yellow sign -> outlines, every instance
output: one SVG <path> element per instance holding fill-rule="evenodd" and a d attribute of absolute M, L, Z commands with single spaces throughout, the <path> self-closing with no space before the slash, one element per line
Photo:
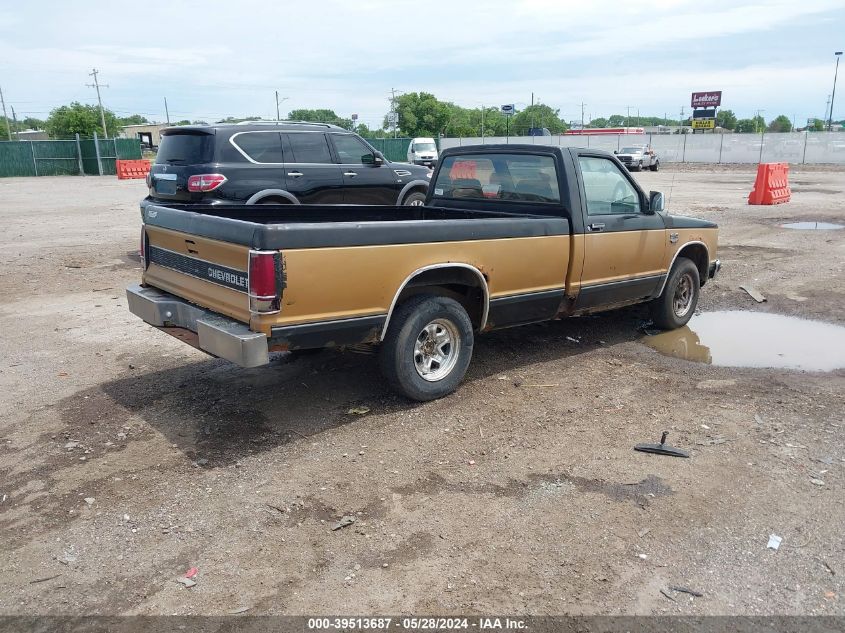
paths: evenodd
<path fill-rule="evenodd" d="M 692 119 L 692 129 L 715 129 L 715 119 Z"/>

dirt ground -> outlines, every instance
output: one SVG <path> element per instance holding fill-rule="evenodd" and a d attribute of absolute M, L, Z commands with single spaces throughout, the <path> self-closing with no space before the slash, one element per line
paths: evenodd
<path fill-rule="evenodd" d="M 665 357 L 641 343 L 647 312 L 642 308 L 509 330 L 480 337 L 467 381 L 450 397 L 425 404 L 409 403 L 386 390 L 372 354 L 328 352 L 297 359 L 279 353 L 269 367 L 247 371 L 204 355 L 129 315 L 123 289 L 140 278 L 137 248 L 142 181 L 69 177 L 0 179 L 0 614 L 291 614 L 845 614 L 845 405 L 845 369 L 827 373 L 717 367 Z M 673 211 L 716 220 L 721 226 L 722 275 L 703 290 L 700 311 L 734 309 L 771 312 L 845 324 L 845 231 L 800 231 L 778 228 L 785 220 L 845 221 L 843 168 L 792 168 L 793 202 L 766 208 L 744 204 L 754 177 L 752 167 L 685 167 L 635 175 L 647 189 L 663 190 Z M 672 444 L 691 450 L 691 460 L 634 453 L 634 443 L 657 440 L 665 429 Z M 759 305 L 737 286 L 751 281 L 769 300 Z M 191 589 L 176 581 L 192 566 L 200 570 Z M 331 529 L 344 514 L 358 519 L 347 528 Z M 770 533 L 784 538 L 778 551 L 766 548 Z M 669 590 L 670 586 L 692 587 L 702 598 Z M 352 407 L 369 407 L 367 415 L 348 415 Z"/>

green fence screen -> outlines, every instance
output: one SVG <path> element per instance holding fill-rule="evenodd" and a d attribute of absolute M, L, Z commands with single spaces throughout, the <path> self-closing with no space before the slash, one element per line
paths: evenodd
<path fill-rule="evenodd" d="M 383 154 L 388 161 L 395 162 L 403 162 L 407 161 L 407 151 L 410 144 L 411 138 L 368 138 L 367 140 L 372 146 Z"/>
<path fill-rule="evenodd" d="M 95 141 L 91 139 L 80 139 L 78 146 L 76 140 L 34 141 L 10 141 L 0 142 L 0 177 L 30 176 L 80 175 L 80 162 L 85 175 L 98 175 L 99 171 Z M 96 141 L 98 147 L 104 175 L 116 175 L 115 159 L 141 159 L 140 142 L 136 139 L 116 139 L 100 139 Z"/>

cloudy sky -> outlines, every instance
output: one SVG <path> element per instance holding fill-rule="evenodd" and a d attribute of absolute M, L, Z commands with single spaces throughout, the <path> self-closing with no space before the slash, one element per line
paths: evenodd
<path fill-rule="evenodd" d="M 677 116 L 684 105 L 688 113 L 691 90 L 723 90 L 723 105 L 743 118 L 762 108 L 767 119 L 783 113 L 799 122 L 822 115 L 833 84 L 834 50 L 845 50 L 845 0 L 754 0 L 748 4 L 727 0 L 642 0 L 623 2 L 604 0 L 414 0 L 351 0 L 191 2 L 147 0 L 141 4 L 91 0 L 84 3 L 0 1 L 0 85 L 19 118 L 30 115 L 45 119 L 51 109 L 74 100 L 97 103 L 88 74 L 94 66 L 101 71 L 104 105 L 122 115 L 140 113 L 152 120 L 165 120 L 163 97 L 168 99 L 171 119 L 218 119 L 230 115 L 275 116 L 275 89 L 284 97 L 283 113 L 295 108 L 327 107 L 346 117 L 355 112 L 367 124 L 381 123 L 391 90 L 426 91 L 465 106 L 516 103 L 519 109 L 535 98 L 560 110 L 565 119 L 580 119 L 581 101 L 593 117 L 625 112 Z M 843 65 L 834 118 L 845 118 L 845 69 Z"/>

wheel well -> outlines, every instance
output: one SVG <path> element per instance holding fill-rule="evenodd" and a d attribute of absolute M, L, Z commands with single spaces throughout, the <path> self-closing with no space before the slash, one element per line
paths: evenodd
<path fill-rule="evenodd" d="M 408 281 L 396 299 L 394 308 L 413 296 L 421 294 L 432 294 L 449 297 L 459 302 L 467 312 L 473 325 L 476 330 L 480 329 L 485 316 L 487 304 L 486 287 L 482 284 L 478 274 L 467 268 L 457 267 L 445 267 L 423 271 Z"/>
<path fill-rule="evenodd" d="M 426 196 L 427 191 L 425 187 L 421 185 L 418 185 L 411 188 L 403 195 L 402 200 L 402 204 L 412 193 L 421 193 Z"/>
<path fill-rule="evenodd" d="M 681 249 L 676 257 L 683 257 L 691 260 L 696 266 L 699 272 L 701 287 L 705 284 L 708 278 L 709 268 L 709 261 L 707 248 L 701 244 L 689 244 Z"/>
<path fill-rule="evenodd" d="M 254 203 L 257 204 L 271 204 L 269 203 L 278 204 L 292 204 L 290 200 L 280 196 L 270 195 L 259 200 Z"/>

